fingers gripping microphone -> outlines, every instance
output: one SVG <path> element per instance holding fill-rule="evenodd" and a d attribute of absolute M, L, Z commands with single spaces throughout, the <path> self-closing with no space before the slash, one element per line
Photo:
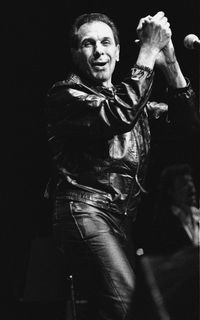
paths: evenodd
<path fill-rule="evenodd" d="M 187 35 L 184 39 L 184 46 L 188 49 L 200 49 L 200 39 L 194 34 L 191 34 Z"/>

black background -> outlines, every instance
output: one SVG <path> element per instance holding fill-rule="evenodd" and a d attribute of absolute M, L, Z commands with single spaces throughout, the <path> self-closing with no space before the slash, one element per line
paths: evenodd
<path fill-rule="evenodd" d="M 2 93 L 1 114 L 1 156 L 2 162 L 1 187 L 1 224 L 3 269 L 1 273 L 2 281 L 5 285 L 1 286 L 1 296 L 24 296 L 24 288 L 26 284 L 27 270 L 30 264 L 30 257 L 34 239 L 51 239 L 51 231 L 48 206 L 43 199 L 43 194 L 49 171 L 50 166 L 45 133 L 43 126 L 43 116 L 44 98 L 49 87 L 56 81 L 64 79 L 70 66 L 70 60 L 66 38 L 69 27 L 76 16 L 85 12 L 102 12 L 108 14 L 116 23 L 120 31 L 121 47 L 121 57 L 115 80 L 119 79 L 135 61 L 137 50 L 134 45 L 134 40 L 137 36 L 135 31 L 140 18 L 148 14 L 152 15 L 161 9 L 165 12 L 170 22 L 177 56 L 183 72 L 190 79 L 199 99 L 199 72 L 200 58 L 197 50 L 189 50 L 184 47 L 183 40 L 187 34 L 193 33 L 200 37 L 199 26 L 199 1 L 195 0 L 175 2 L 141 1 L 72 1 L 28 1 L 24 3 L 7 3 L 2 13 L 1 64 Z M 160 139 L 161 135 L 159 126 L 154 132 L 154 142 L 147 182 L 147 186 L 150 192 L 146 199 L 147 203 L 151 202 L 157 179 L 161 170 L 166 164 L 176 162 L 188 162 L 193 166 L 197 186 L 199 186 L 199 154 L 197 139 L 192 140 L 185 138 L 164 136 L 163 143 Z M 153 94 L 157 98 L 162 97 L 164 85 L 162 76 L 157 74 Z M 48 251 L 45 240 L 43 257 L 49 269 L 54 262 L 54 257 Z M 151 219 L 151 213 L 144 211 L 139 221 L 144 227 L 141 235 L 145 238 L 145 227 Z M 39 270 L 34 279 L 38 281 Z M 36 248 L 42 247 L 36 243 Z"/>

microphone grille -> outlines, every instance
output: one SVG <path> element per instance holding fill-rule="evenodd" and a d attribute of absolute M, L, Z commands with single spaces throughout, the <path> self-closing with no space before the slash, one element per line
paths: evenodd
<path fill-rule="evenodd" d="M 198 41 L 198 37 L 194 34 L 191 34 L 187 35 L 184 39 L 184 46 L 188 49 L 194 49 L 194 42 L 197 41 Z"/>

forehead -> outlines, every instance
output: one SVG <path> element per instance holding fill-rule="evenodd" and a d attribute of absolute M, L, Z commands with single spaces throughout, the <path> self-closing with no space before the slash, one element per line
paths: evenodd
<path fill-rule="evenodd" d="M 101 38 L 108 37 L 114 40 L 114 37 L 113 32 L 109 25 L 101 21 L 95 21 L 87 23 L 86 23 L 82 25 L 79 29 L 77 34 L 80 41 L 86 38 Z"/>

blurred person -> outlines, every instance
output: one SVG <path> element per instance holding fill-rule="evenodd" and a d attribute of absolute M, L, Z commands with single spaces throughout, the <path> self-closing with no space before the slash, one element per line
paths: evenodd
<path fill-rule="evenodd" d="M 154 224 L 153 229 L 153 236 L 154 240 L 153 251 L 161 254 L 170 253 L 174 253 L 177 251 L 189 246 L 199 246 L 200 242 L 200 211 L 198 201 L 198 197 L 192 173 L 192 167 L 188 164 L 185 163 L 181 164 L 176 164 L 166 167 L 161 173 L 157 195 L 156 199 Z"/>

